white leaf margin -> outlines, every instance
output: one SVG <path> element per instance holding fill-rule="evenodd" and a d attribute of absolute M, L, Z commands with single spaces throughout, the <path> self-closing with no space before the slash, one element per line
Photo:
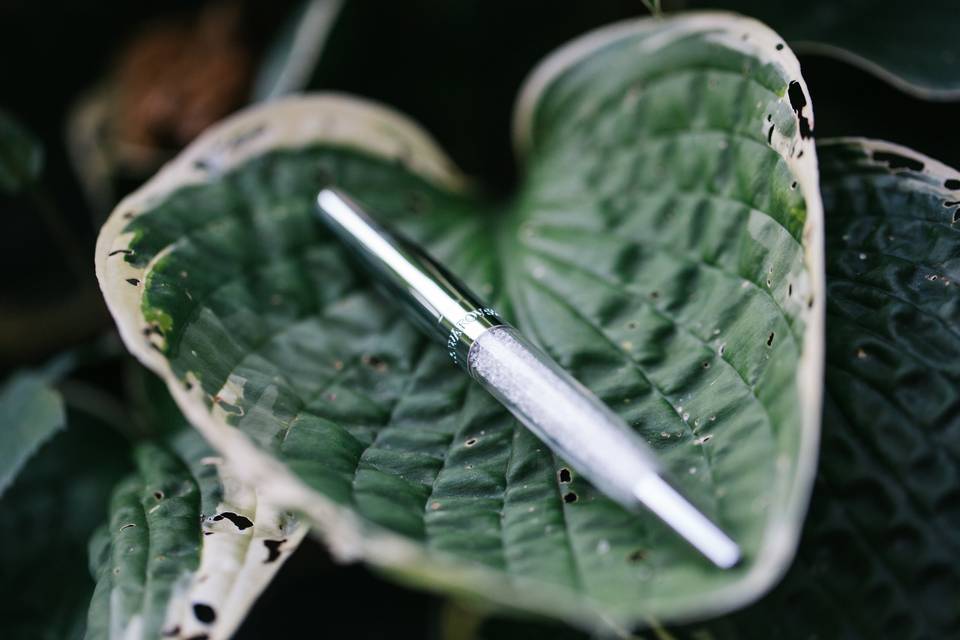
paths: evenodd
<path fill-rule="evenodd" d="M 164 379 L 185 416 L 231 464 L 244 471 L 243 479 L 272 504 L 304 514 L 340 561 L 366 560 L 404 581 L 426 588 L 477 598 L 505 607 L 559 616 L 578 626 L 624 632 L 634 625 L 655 623 L 648 614 L 615 619 L 581 594 L 517 578 L 505 579 L 503 573 L 478 565 L 468 565 L 442 552 L 430 551 L 408 539 L 370 523 L 313 490 L 276 459 L 262 452 L 245 434 L 230 426 L 206 407 L 201 386 L 177 380 L 162 353 L 143 334 L 142 285 L 159 255 L 142 269 L 109 254 L 128 248 L 133 234 L 122 233 L 129 220 L 183 186 L 206 182 L 255 156 L 275 149 L 300 147 L 323 142 L 346 146 L 403 163 L 409 170 L 447 189 L 465 191 L 471 186 L 430 137 L 410 119 L 371 101 L 336 93 L 321 93 L 279 100 L 238 113 L 208 130 L 150 181 L 118 204 L 100 232 L 96 249 L 96 273 L 105 299 L 130 352 Z M 761 552 L 742 579 L 706 598 L 689 599 L 670 611 L 657 613 L 657 620 L 695 620 L 721 614 L 757 600 L 782 577 L 794 556 L 814 477 L 819 439 L 823 369 L 825 309 L 823 215 L 813 139 L 791 141 L 779 136 L 773 144 L 795 174 L 807 205 L 807 221 L 803 232 L 809 293 L 813 302 L 808 312 L 798 378 L 801 402 L 808 409 L 803 417 L 800 451 L 789 509 L 769 521 Z M 703 12 L 666 19 L 643 18 L 621 22 L 591 32 L 556 51 L 535 69 L 522 88 L 514 116 L 514 141 L 520 158 L 529 145 L 530 123 L 544 88 L 570 65 L 614 41 L 653 28 L 662 30 L 644 46 L 648 50 L 688 34 L 707 32 L 714 41 L 780 65 L 801 86 L 808 105 L 812 105 L 795 56 L 774 31 L 754 20 L 722 12 Z M 222 392 L 228 396 L 237 392 L 229 379 Z M 799 143 L 805 152 L 800 159 L 794 156 Z M 136 279 L 141 286 L 131 286 L 127 279 Z"/>
<path fill-rule="evenodd" d="M 264 500 L 257 490 L 244 482 L 239 474 L 221 457 L 212 456 L 201 460 L 202 464 L 215 466 L 223 492 L 223 497 L 214 514 L 206 514 L 201 525 L 203 532 L 199 566 L 192 572 L 185 573 L 175 586 L 168 605 L 162 632 L 165 638 L 192 638 L 205 636 L 211 640 L 227 640 L 234 634 L 259 596 L 306 536 L 308 526 Z M 230 511 L 251 521 L 253 526 L 241 531 L 230 519 L 215 520 L 217 514 Z M 196 617 L 192 606 L 199 603 L 212 607 L 216 616 L 212 623 L 205 623 Z M 275 553 L 271 554 L 269 545 L 274 545 Z"/>

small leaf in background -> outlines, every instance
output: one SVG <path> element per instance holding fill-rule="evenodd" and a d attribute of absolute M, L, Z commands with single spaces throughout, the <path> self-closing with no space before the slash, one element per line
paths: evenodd
<path fill-rule="evenodd" d="M 937 0 L 915 0 L 909 3 L 898 0 L 809 0 L 802 2 L 790 0 L 668 0 L 665 9 L 669 11 L 684 8 L 718 8 L 735 11 L 762 20 L 781 33 L 798 52 L 832 56 L 874 73 L 904 91 L 932 100 L 960 100 L 960 75 L 955 71 L 960 60 L 960 44 L 956 36 L 956 7 L 954 3 Z"/>
<path fill-rule="evenodd" d="M 86 613 L 94 586 L 87 565 L 87 540 L 102 519 L 112 486 L 129 467 L 129 447 L 111 428 L 84 414 L 71 411 L 67 415 L 68 426 L 56 434 L 35 453 L 0 500 L 0 594 L 0 613 L 4 638 L 15 640 L 78 640 L 83 636 Z M 6 428 L 11 424 L 9 414 L 0 410 Z M 8 452 L 5 444 L 0 453 Z"/>
<path fill-rule="evenodd" d="M 43 150 L 39 140 L 8 113 L 0 109 L 0 193 L 14 195 L 39 178 L 43 162 Z"/>
<path fill-rule="evenodd" d="M 570 46 L 535 74 L 519 103 L 517 142 L 526 151 L 527 177 L 512 202 L 492 204 L 462 190 L 463 181 L 436 147 L 403 117 L 357 99 L 334 95 L 281 101 L 234 118 L 203 137 L 145 189 L 121 203 L 101 232 L 96 259 L 101 284 L 128 348 L 163 378 L 195 426 L 227 457 L 243 457 L 245 477 L 302 511 L 322 528 L 336 556 L 366 559 L 398 578 L 592 626 L 628 625 L 658 617 L 673 619 L 730 609 L 768 588 L 792 557 L 812 480 L 818 429 L 822 332 L 822 234 L 811 107 L 796 60 L 777 35 L 751 19 L 711 14 L 619 25 Z M 649 516 L 628 513 L 593 488 L 524 429 L 378 296 L 314 218 L 315 190 L 332 180 L 428 248 L 639 430 L 698 504 L 729 529 L 746 550 L 748 560 L 735 572 L 716 571 Z"/>
<path fill-rule="evenodd" d="M 6 491 L 30 456 L 59 430 L 65 426 L 66 420 L 62 398 L 58 392 L 51 387 L 47 378 L 35 373 L 16 373 L 0 387 L 0 497 Z"/>

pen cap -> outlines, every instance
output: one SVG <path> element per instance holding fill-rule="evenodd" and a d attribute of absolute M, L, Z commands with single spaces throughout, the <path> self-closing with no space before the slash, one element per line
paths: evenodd
<path fill-rule="evenodd" d="M 317 210 L 326 226 L 347 245 L 372 273 L 377 284 L 382 286 L 408 309 L 410 315 L 428 333 L 438 338 L 446 346 L 449 356 L 460 366 L 467 370 L 467 354 L 478 337 L 491 327 L 503 324 L 498 315 L 445 269 L 434 261 L 414 244 L 397 234 L 388 231 L 379 225 L 350 197 L 334 188 L 325 188 L 317 195 Z"/>

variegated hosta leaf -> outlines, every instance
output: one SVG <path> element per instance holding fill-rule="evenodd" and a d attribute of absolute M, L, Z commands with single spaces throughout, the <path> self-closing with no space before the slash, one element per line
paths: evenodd
<path fill-rule="evenodd" d="M 255 600 L 306 533 L 306 526 L 260 499 L 256 491 L 243 483 L 225 462 L 180 418 L 180 425 L 166 425 L 172 432 L 159 442 L 141 444 L 133 450 L 137 471 L 118 484 L 113 493 L 108 523 L 97 532 L 90 544 L 91 567 L 97 576 L 97 585 L 88 613 L 87 638 L 136 639 L 159 638 L 206 639 L 229 638 Z"/>
<path fill-rule="evenodd" d="M 340 557 L 366 559 L 400 578 L 590 625 L 705 615 L 737 606 L 767 589 L 791 559 L 811 483 L 819 429 L 822 344 L 822 226 L 810 102 L 795 58 L 775 34 L 754 21 L 722 14 L 698 14 L 677 19 L 633 21 L 593 32 L 551 56 L 529 80 L 516 113 L 517 146 L 526 153 L 526 178 L 512 202 L 491 204 L 476 196 L 424 134 L 396 113 L 349 97 L 329 95 L 278 102 L 234 118 L 209 133 L 116 210 L 102 231 L 95 259 L 105 298 L 131 351 L 164 377 L 187 418 L 272 502 L 299 509 L 318 525 Z M 628 513 L 599 493 L 515 422 L 380 297 L 313 217 L 316 189 L 332 179 L 435 254 L 625 417 L 655 447 L 693 499 L 738 539 L 747 560 L 733 572 L 716 571 L 648 515 Z"/>
<path fill-rule="evenodd" d="M 816 487 L 796 561 L 780 585 L 753 606 L 717 621 L 669 630 L 669 637 L 722 640 L 838 638 L 953 638 L 960 632 L 960 542 L 955 534 L 960 524 L 957 436 L 960 423 L 960 307 L 960 173 L 909 149 L 884 142 L 860 139 L 835 139 L 818 143 L 826 221 L 827 273 L 827 349 L 824 439 Z M 484 622 L 474 638 L 567 638 L 564 628 L 517 624 L 501 618 Z"/>

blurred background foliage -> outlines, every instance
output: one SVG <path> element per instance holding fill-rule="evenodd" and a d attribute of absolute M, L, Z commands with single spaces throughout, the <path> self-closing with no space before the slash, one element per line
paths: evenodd
<path fill-rule="evenodd" d="M 59 352 L 87 344 L 113 331 L 93 274 L 93 246 L 97 230 L 114 204 L 146 179 L 209 124 L 250 103 L 290 91 L 318 89 L 355 93 L 387 103 L 423 124 L 461 167 L 494 196 L 507 197 L 518 177 L 510 139 L 510 117 L 517 90 L 535 63 L 556 47 L 591 28 L 648 12 L 639 0 L 539 0 L 518 3 L 501 0 L 405 0 L 401 2 L 345 1 L 331 29 L 337 3 L 276 0 L 159 1 L 78 3 L 61 0 L 12 0 L 0 4 L 0 57 L 5 63 L 0 99 L 0 212 L 6 227 L 0 238 L 0 365 L 5 379 L 15 369 L 37 366 Z M 34 532 L 0 530 L 1 540 L 28 538 L 30 543 L 15 547 L 24 573 L 4 578 L 3 588 L 23 588 L 25 602 L 43 598 L 33 592 L 50 577 L 25 569 L 53 548 L 64 580 L 86 581 L 85 539 L 98 521 L 109 483 L 128 467 L 115 455 L 136 432 L 122 402 L 128 363 L 116 343 L 106 338 L 73 365 L 69 383 L 54 375 L 75 422 L 43 449 L 1 504 L 10 505 L 18 495 L 35 496 L 35 512 L 16 515 L 36 524 Z M 491 620 L 436 597 L 385 582 L 361 566 L 335 566 L 318 543 L 307 540 L 256 605 L 237 637 L 272 637 L 305 629 L 358 638 L 403 637 L 580 637 L 564 628 Z M 667 1 L 665 8 L 730 8 L 766 21 L 789 39 L 808 42 L 823 34 L 827 44 L 848 46 L 863 57 L 881 51 L 881 64 L 927 88 L 941 80 L 949 90 L 949 69 L 960 46 L 938 1 L 914 3 L 933 12 L 914 12 L 895 2 L 837 4 L 837 2 Z M 929 100 L 896 87 L 859 66 L 825 56 L 826 47 L 799 47 L 801 63 L 816 109 L 816 136 L 856 135 L 894 140 L 953 166 L 960 166 L 960 151 L 949 132 L 960 110 L 948 93 Z M 78 536 L 42 531 L 63 472 L 84 473 L 61 466 L 59 450 L 71 450 L 76 461 L 92 438 L 105 471 L 75 490 L 82 494 L 59 516 Z M 72 635 L 70 611 L 86 607 L 78 602 L 62 602 L 64 637 Z M 902 60 L 914 51 L 933 52 L 912 67 Z M 376 615 L 356 616 L 360 601 L 377 606 Z M 868 25 L 864 12 L 877 15 Z"/>

